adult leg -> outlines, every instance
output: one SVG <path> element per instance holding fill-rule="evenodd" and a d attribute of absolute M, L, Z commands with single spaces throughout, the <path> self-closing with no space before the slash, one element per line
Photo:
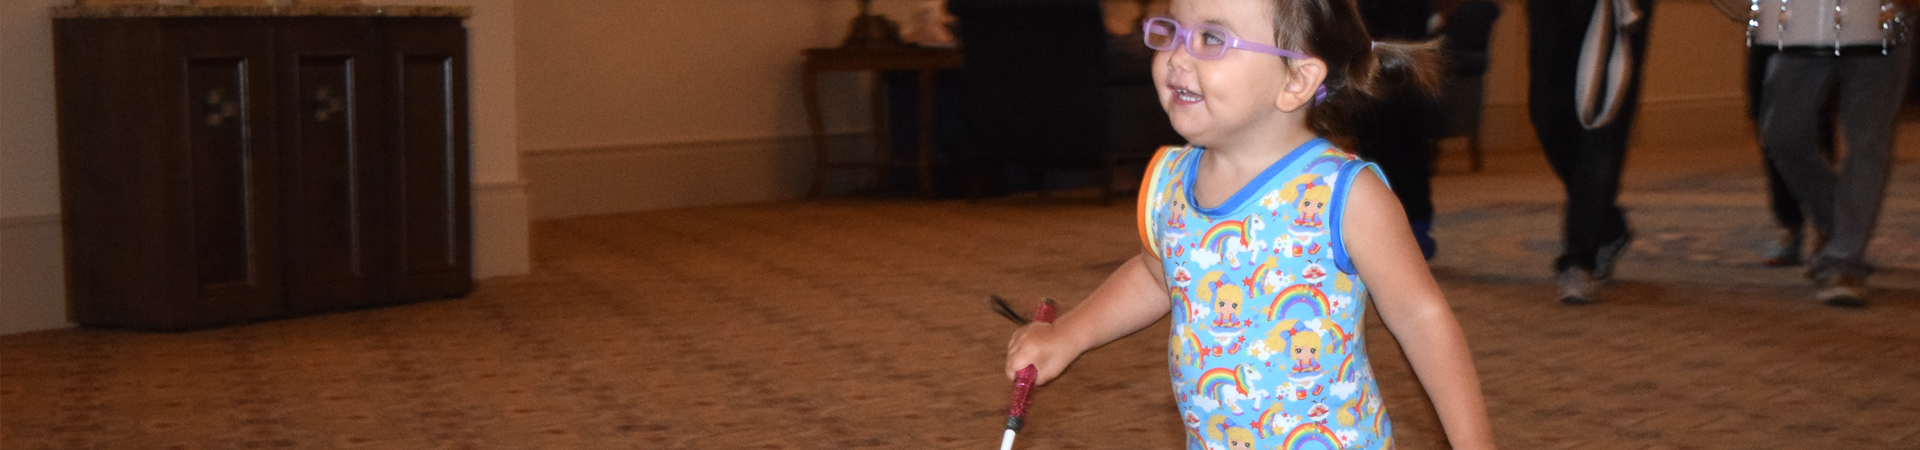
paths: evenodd
<path fill-rule="evenodd" d="M 1652 0 L 1634 0 L 1644 15 L 1642 26 L 1629 36 L 1632 48 L 1632 66 L 1618 114 L 1613 122 L 1603 127 L 1586 131 L 1588 137 L 1583 140 L 1581 154 L 1586 160 L 1581 176 L 1586 177 L 1579 183 L 1582 192 L 1569 198 L 1570 206 L 1580 213 L 1573 218 L 1580 225 L 1574 238 L 1569 240 L 1569 248 L 1591 249 L 1594 278 L 1603 280 L 1609 278 L 1618 255 L 1624 251 L 1631 238 L 1625 214 L 1617 203 L 1622 172 L 1632 124 L 1637 115 L 1641 68 L 1644 64 L 1653 7 Z M 1568 179 L 1569 186 L 1576 185 Z"/>
<path fill-rule="evenodd" d="M 1826 159 L 1819 154 L 1818 116 L 1829 95 L 1837 59 L 1832 57 L 1783 54 L 1774 56 L 1768 64 L 1759 122 L 1764 146 L 1775 168 L 1782 176 L 1793 195 L 1811 215 L 1817 232 L 1824 236 L 1832 236 L 1835 175 Z"/>
<path fill-rule="evenodd" d="M 1633 67 L 1620 111 L 1611 124 L 1589 131 L 1578 123 L 1573 99 L 1576 62 L 1594 1 L 1530 1 L 1529 10 L 1531 44 L 1530 65 L 1534 78 L 1531 88 L 1532 118 L 1551 166 L 1564 183 L 1568 198 L 1563 226 L 1563 253 L 1555 262 L 1556 272 L 1575 267 L 1587 270 L 1596 279 L 1604 280 L 1610 276 L 1613 258 L 1624 248 L 1628 235 L 1625 217 L 1616 202 L 1628 133 L 1637 108 L 1639 66 L 1644 61 L 1647 25 L 1629 37 L 1633 47 Z M 1636 0 L 1645 15 L 1643 24 L 1651 23 L 1651 0 Z"/>
<path fill-rule="evenodd" d="M 1873 269 L 1863 260 L 1866 247 L 1871 238 L 1881 205 L 1890 167 L 1890 154 L 1896 116 L 1904 95 L 1908 58 L 1906 49 L 1901 49 L 1888 56 L 1851 56 L 1840 59 L 1836 97 L 1836 112 L 1845 131 L 1847 150 L 1835 188 L 1833 233 L 1830 240 L 1810 261 L 1811 272 L 1818 280 L 1844 275 L 1863 280 Z"/>
<path fill-rule="evenodd" d="M 1766 148 L 1763 143 L 1760 147 L 1762 167 L 1767 183 L 1770 212 L 1782 229 L 1780 235 L 1764 254 L 1763 264 L 1769 266 L 1788 266 L 1800 264 L 1805 220 L 1800 204 L 1792 195 L 1778 171 L 1773 166 L 1772 159 L 1766 155 Z M 1749 117 L 1755 125 L 1757 135 L 1767 62 L 1777 51 L 1777 47 L 1766 45 L 1753 45 L 1749 47 L 1747 70 L 1747 91 L 1749 98 Z"/>
<path fill-rule="evenodd" d="M 1561 180 L 1569 198 L 1562 224 L 1563 250 L 1552 268 L 1557 272 L 1564 272 L 1571 267 L 1592 271 L 1592 248 L 1581 248 L 1574 242 L 1582 233 L 1574 198 L 1585 192 L 1580 182 L 1584 168 L 1581 152 L 1586 132 L 1578 121 L 1574 99 L 1577 61 L 1584 32 L 1591 15 L 1595 0 L 1529 0 L 1527 6 L 1529 42 L 1529 114 L 1546 159 Z"/>

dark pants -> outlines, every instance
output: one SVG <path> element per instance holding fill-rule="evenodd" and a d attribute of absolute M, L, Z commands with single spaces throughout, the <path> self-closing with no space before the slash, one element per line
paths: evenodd
<path fill-rule="evenodd" d="M 1640 30 L 1631 37 L 1633 68 L 1618 115 L 1610 125 L 1589 131 L 1579 123 L 1575 100 L 1576 71 L 1582 43 L 1597 0 L 1528 0 L 1527 9 L 1529 24 L 1530 116 L 1547 159 L 1564 184 L 1568 196 L 1563 225 L 1563 253 L 1553 264 L 1557 272 L 1573 266 L 1595 270 L 1600 247 L 1628 235 L 1625 215 L 1616 203 L 1630 127 L 1638 108 L 1639 81 L 1653 9 L 1652 0 L 1635 0 L 1646 17 Z"/>
<path fill-rule="evenodd" d="M 1389 185 L 1405 210 L 1408 220 L 1413 223 L 1431 222 L 1434 211 L 1431 195 L 1431 182 L 1433 158 L 1436 151 L 1431 121 L 1438 112 L 1438 106 L 1433 99 L 1420 93 L 1410 86 L 1402 86 L 1358 114 L 1355 134 L 1356 153 L 1378 164 Z"/>
<path fill-rule="evenodd" d="M 1833 56 L 1821 54 L 1778 54 L 1769 60 L 1759 124 L 1768 154 L 1797 199 L 1803 203 L 1816 229 L 1829 240 L 1808 262 L 1811 274 L 1820 279 L 1841 275 L 1864 277 L 1873 271 L 1863 256 L 1873 233 L 1889 173 L 1894 124 L 1903 97 L 1909 56 L 1906 48 L 1895 48 L 1890 56 Z M 1844 126 L 1847 152 L 1837 169 L 1818 153 L 1822 108 L 1831 102 L 1838 125 Z"/>
<path fill-rule="evenodd" d="M 1766 149 L 1763 141 L 1761 147 L 1769 194 L 1769 205 L 1774 218 L 1784 229 L 1799 232 L 1805 228 L 1805 218 L 1801 203 L 1796 199 L 1777 169 L 1773 165 L 1771 157 L 1766 156 Z M 1776 46 L 1766 45 L 1752 45 L 1749 50 L 1747 72 L 1747 86 L 1749 97 L 1749 116 L 1758 125 L 1760 115 L 1764 82 L 1768 61 L 1778 50 Z M 1835 133 L 1830 102 L 1819 115 L 1820 151 L 1829 160 L 1833 158 Z"/>

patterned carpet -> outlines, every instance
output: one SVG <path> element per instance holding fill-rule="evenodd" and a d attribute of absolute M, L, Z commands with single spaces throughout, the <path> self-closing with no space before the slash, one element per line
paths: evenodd
<path fill-rule="evenodd" d="M 853 199 L 688 209 L 536 223 L 536 273 L 486 281 L 468 298 L 179 334 L 73 329 L 0 337 L 0 449 L 699 449 L 988 448 L 998 443 L 1009 384 L 999 371 L 1010 324 L 988 312 L 980 300 L 990 292 L 1027 302 L 1051 295 L 1071 307 L 1137 248 L 1129 207 L 1101 208 L 1070 192 L 1045 199 L 1014 197 L 978 203 Z M 1559 188 L 1536 152 L 1493 155 L 1488 171 L 1469 175 L 1450 168 L 1437 181 L 1441 256 L 1433 266 L 1474 347 L 1500 444 L 1507 449 L 1774 448 L 1920 448 L 1920 248 L 1920 173 L 1905 150 L 1873 257 L 1883 268 L 1867 310 L 1819 306 L 1795 269 L 1764 269 L 1754 261 L 1771 234 L 1752 147 L 1635 150 L 1624 198 L 1639 236 L 1602 304 L 1575 308 L 1554 303 L 1547 265 L 1557 246 Z M 1164 371 L 1165 322 L 1084 356 L 1061 380 L 1041 389 L 1018 448 L 1176 449 L 1182 442 Z M 1371 321 L 1369 342 L 1403 449 L 1445 448 L 1436 420 L 1390 334 Z"/>

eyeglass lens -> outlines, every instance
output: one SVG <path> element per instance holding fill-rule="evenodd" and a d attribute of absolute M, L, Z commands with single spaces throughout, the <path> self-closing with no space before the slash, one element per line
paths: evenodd
<path fill-rule="evenodd" d="M 1225 31 L 1206 26 L 1190 29 L 1191 34 L 1186 39 L 1187 50 L 1196 57 L 1207 59 L 1217 59 L 1225 54 L 1230 36 Z M 1185 30 L 1172 20 L 1158 19 L 1147 22 L 1144 33 L 1147 46 L 1158 51 L 1172 51 L 1178 42 L 1180 32 Z"/>
<path fill-rule="evenodd" d="M 1163 20 L 1155 20 L 1147 22 L 1145 33 L 1146 45 L 1154 50 L 1165 51 L 1171 50 L 1176 41 L 1177 25 L 1171 21 Z"/>

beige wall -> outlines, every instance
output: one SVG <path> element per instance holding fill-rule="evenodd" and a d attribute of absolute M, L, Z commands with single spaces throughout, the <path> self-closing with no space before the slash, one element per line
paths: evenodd
<path fill-rule="evenodd" d="M 812 155 L 799 80 L 803 48 L 837 45 L 857 7 L 854 1 L 791 0 L 705 1 L 671 0 L 550 0 L 519 3 L 518 63 L 521 134 L 536 219 L 803 196 L 812 174 Z M 864 76 L 828 73 L 820 85 L 827 128 L 838 135 L 868 130 Z M 864 153 L 860 144 L 840 137 L 838 151 Z M 913 5 L 882 0 L 875 7 L 883 12 Z"/>
<path fill-rule="evenodd" d="M 54 122 L 51 28 L 47 8 L 68 3 L 64 0 L 0 0 L 0 334 L 66 326 L 64 278 L 60 240 L 56 142 Z"/>
<path fill-rule="evenodd" d="M 0 0 L 0 123 L 0 334 L 67 326 L 59 222 L 59 190 L 53 102 L 53 70 L 49 8 L 72 3 L 68 0 Z M 514 67 L 514 0 L 366 0 L 370 4 L 447 4 L 472 6 L 476 15 L 468 22 L 470 43 L 475 240 L 475 275 L 481 277 L 525 273 L 529 270 L 527 194 L 520 178 Z"/>
<path fill-rule="evenodd" d="M 1720 14 L 1707 0 L 1657 0 L 1642 81 L 1641 111 L 1634 125 L 1635 145 L 1663 147 L 1724 144 L 1751 140 L 1752 127 L 1745 117 L 1745 56 L 1744 29 Z M 1492 54 L 1492 69 L 1488 77 L 1483 145 L 1494 150 L 1522 150 L 1539 148 L 1526 113 L 1527 82 L 1525 0 L 1499 0 L 1504 12 L 1495 26 Z"/>

